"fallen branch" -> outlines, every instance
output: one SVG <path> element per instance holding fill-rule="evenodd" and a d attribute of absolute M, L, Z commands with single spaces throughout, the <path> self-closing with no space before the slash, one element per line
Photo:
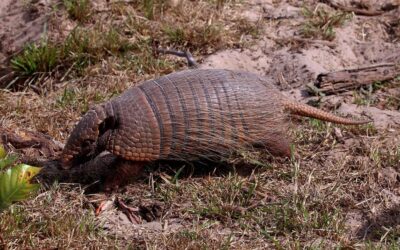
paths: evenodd
<path fill-rule="evenodd" d="M 39 132 L 35 132 L 17 128 L 10 129 L 0 128 L 0 144 L 3 144 L 7 151 L 12 151 L 22 155 L 27 158 L 44 159 L 52 159 L 63 149 L 63 144 L 54 140 L 49 136 Z"/>
<path fill-rule="evenodd" d="M 370 10 L 360 9 L 348 6 L 346 6 L 336 3 L 333 1 L 320 1 L 327 4 L 336 9 L 337 9 L 348 12 L 352 12 L 356 14 L 356 15 L 371 16 L 376 16 L 381 15 L 386 11 L 376 10 Z"/>
<path fill-rule="evenodd" d="M 331 48 L 335 48 L 336 47 L 336 43 L 329 41 L 317 39 L 310 39 L 298 37 L 279 38 L 275 37 L 267 37 L 273 40 L 279 44 L 283 45 L 287 45 L 289 43 L 295 42 L 299 43 L 310 44 L 317 44 L 324 45 Z"/>
<path fill-rule="evenodd" d="M 396 77 L 400 74 L 400 67 L 398 64 L 390 63 L 374 65 L 353 69 L 347 69 L 339 71 L 319 74 L 316 79 L 314 85 L 318 90 L 319 92 L 327 94 L 333 94 L 342 92 L 368 85 L 380 81 L 385 81 L 390 80 Z"/>

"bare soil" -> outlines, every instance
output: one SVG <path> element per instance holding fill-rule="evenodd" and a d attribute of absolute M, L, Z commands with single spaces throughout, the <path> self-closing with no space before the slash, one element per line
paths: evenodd
<path fill-rule="evenodd" d="M 0 61 L 3 62 L 13 54 L 21 50 L 27 43 L 39 40 L 46 29 L 45 23 L 46 23 L 48 16 L 45 11 L 48 4 L 46 0 L 34 1 L 22 1 L 4 0 L 0 2 L 0 23 L 1 27 L 0 32 Z"/>
<path fill-rule="evenodd" d="M 243 154 L 229 164 L 215 164 L 188 166 L 179 174 L 182 165 L 169 163 L 154 164 L 137 182 L 114 194 L 89 193 L 90 187 L 76 184 L 55 184 L 27 202 L 15 204 L 13 208 L 0 214 L 0 246 L 7 248 L 124 248 L 128 246 L 147 249 L 235 249 L 298 248 L 399 249 L 400 238 L 400 76 L 393 79 L 334 95 L 314 96 L 306 85 L 313 84 L 319 74 L 346 69 L 384 63 L 400 63 L 400 1 L 330 1 L 324 1 L 259 0 L 255 1 L 225 1 L 221 8 L 212 1 L 201 1 L 194 7 L 217 11 L 206 22 L 220 18 L 226 31 L 235 30 L 238 18 L 246 20 L 246 27 L 258 27 L 255 35 L 252 28 L 237 37 L 232 33 L 221 40 L 215 39 L 193 52 L 203 68 L 224 68 L 245 70 L 267 77 L 286 95 L 297 100 L 344 116 L 367 117 L 374 121 L 371 125 L 356 127 L 339 126 L 310 119 L 293 117 L 290 134 L 295 142 L 294 159 L 271 159 L 262 154 Z M 29 88 L 22 91 L 0 90 L 0 126 L 9 130 L 26 129 L 43 133 L 60 142 L 65 142 L 75 123 L 88 107 L 106 100 L 143 80 L 186 67 L 182 60 L 173 57 L 160 55 L 173 66 L 146 72 L 144 63 L 140 68 L 124 67 L 115 54 L 111 54 L 87 67 L 82 75 L 52 74 L 39 86 L 47 86 L 42 92 Z M 9 73 L 8 60 L 29 42 L 38 41 L 44 35 L 56 41 L 63 41 L 77 24 L 60 4 L 49 1 L 7 1 L 0 1 L 0 56 L 5 72 Z M 305 38 L 300 31 L 309 18 L 303 14 L 305 6 L 315 14 L 320 8 L 329 13 L 344 11 L 337 6 L 350 7 L 349 19 L 334 29 L 335 34 L 333 40 L 324 40 L 319 37 Z M 92 1 L 92 18 L 81 26 L 88 29 L 97 25 L 114 26 L 129 22 L 129 18 L 147 19 L 130 1 L 117 5 L 107 4 L 102 1 Z M 150 36 L 150 32 L 138 34 L 131 30 L 124 29 L 124 36 L 133 44 L 141 36 Z M 117 200 L 122 200 L 136 211 L 134 221 Z M 166 1 L 174 8 L 183 8 L 193 1 Z M 180 17 L 166 14 L 164 18 L 178 21 Z M 178 43 L 185 50 L 192 42 Z M 168 46 L 161 38 L 157 38 L 162 45 Z M 105 205 L 99 210 L 99 204 Z"/>

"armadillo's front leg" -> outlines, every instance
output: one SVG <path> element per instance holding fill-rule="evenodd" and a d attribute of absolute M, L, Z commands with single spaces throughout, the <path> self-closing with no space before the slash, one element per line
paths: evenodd
<path fill-rule="evenodd" d="M 115 165 L 115 170 L 110 175 L 106 177 L 104 185 L 104 191 L 109 192 L 116 191 L 120 187 L 124 186 L 133 180 L 137 178 L 142 174 L 144 167 L 148 162 L 131 161 L 120 158 L 116 161 Z"/>

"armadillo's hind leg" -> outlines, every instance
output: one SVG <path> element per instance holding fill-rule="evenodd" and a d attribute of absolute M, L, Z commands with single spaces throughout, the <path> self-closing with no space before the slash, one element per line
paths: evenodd
<path fill-rule="evenodd" d="M 278 133 L 280 134 L 275 134 L 272 136 L 267 137 L 260 140 L 254 143 L 253 146 L 256 148 L 262 148 L 268 151 L 271 155 L 279 157 L 290 157 L 291 155 L 291 151 L 290 146 L 291 142 L 287 137 L 287 135 Z"/>
<path fill-rule="evenodd" d="M 148 162 L 131 161 L 119 158 L 115 164 L 115 171 L 110 175 L 106 177 L 104 184 L 104 190 L 107 192 L 112 192 L 134 180 L 142 174 L 144 167 Z"/>

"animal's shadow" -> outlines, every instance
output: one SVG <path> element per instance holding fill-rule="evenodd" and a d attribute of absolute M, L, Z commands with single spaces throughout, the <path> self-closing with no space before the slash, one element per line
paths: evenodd
<path fill-rule="evenodd" d="M 167 174 L 172 177 L 176 179 L 185 179 L 193 177 L 218 176 L 225 176 L 231 173 L 235 173 L 241 176 L 249 176 L 255 170 L 260 169 L 257 166 L 240 162 L 233 164 L 228 162 L 207 160 L 200 160 L 188 162 L 189 161 L 171 161 L 159 160 L 148 166 L 145 174 L 143 176 L 147 177 L 151 171 L 151 173 L 162 173 Z"/>
<path fill-rule="evenodd" d="M 160 175 L 167 175 L 174 179 L 187 179 L 193 177 L 218 176 L 225 176 L 231 173 L 235 173 L 241 176 L 249 176 L 253 171 L 257 171 L 261 167 L 254 165 L 239 161 L 234 163 L 230 163 L 225 161 L 217 161 L 205 159 L 194 161 L 180 161 L 162 160 L 156 161 L 147 165 L 144 172 L 139 176 L 132 176 L 132 182 L 128 185 L 134 185 L 135 182 L 146 181 L 152 176 L 157 181 L 161 181 Z M 103 191 L 103 185 L 106 178 L 115 171 L 114 165 L 116 161 L 115 157 L 111 155 L 107 155 L 98 157 L 78 166 L 66 170 L 62 169 L 60 162 L 56 160 L 36 163 L 45 166 L 37 178 L 44 186 L 48 188 L 56 181 L 66 183 L 75 183 L 82 184 L 86 193 L 97 193 Z M 123 186 L 119 191 L 123 192 L 125 190 Z"/>

